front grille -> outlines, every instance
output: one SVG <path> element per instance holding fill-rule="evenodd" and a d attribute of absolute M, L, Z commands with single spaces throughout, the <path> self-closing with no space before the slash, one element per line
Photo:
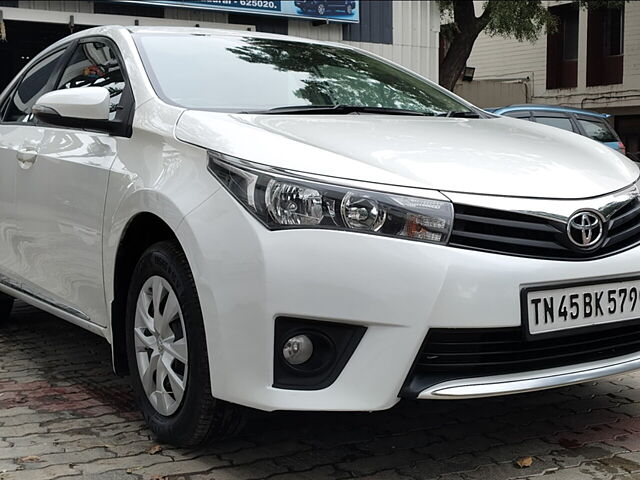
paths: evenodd
<path fill-rule="evenodd" d="M 600 247 L 593 251 L 581 251 L 570 243 L 567 238 L 565 222 L 552 220 L 532 215 L 473 206 L 456 204 L 454 208 L 455 216 L 450 242 L 452 246 L 505 254 L 547 259 L 580 260 L 598 258 L 622 251 L 640 243 L 640 199 L 635 198 L 614 213 L 605 225 L 606 239 Z"/>
<path fill-rule="evenodd" d="M 482 376 L 531 371 L 584 363 L 640 352 L 640 329 L 637 321 L 632 321 L 621 326 L 580 333 L 579 331 L 559 337 L 526 340 L 521 327 L 478 329 L 430 329 L 418 355 L 411 373 L 403 389 L 402 395 L 410 397 L 414 396 L 427 387 L 449 380 Z"/>

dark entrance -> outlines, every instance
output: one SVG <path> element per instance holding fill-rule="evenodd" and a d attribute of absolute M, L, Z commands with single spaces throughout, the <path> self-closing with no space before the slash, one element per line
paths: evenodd
<path fill-rule="evenodd" d="M 640 160 L 640 115 L 615 115 L 615 128 L 621 138 L 622 142 L 625 144 L 627 153 L 633 154 Z"/>
<path fill-rule="evenodd" d="M 27 63 L 38 53 L 56 41 L 71 33 L 68 25 L 62 24 L 16 21 L 5 20 L 7 36 L 7 42 L 0 42 L 0 79 L 0 93 L 22 68 Z M 76 25 L 73 31 L 78 31 L 89 27 Z"/>

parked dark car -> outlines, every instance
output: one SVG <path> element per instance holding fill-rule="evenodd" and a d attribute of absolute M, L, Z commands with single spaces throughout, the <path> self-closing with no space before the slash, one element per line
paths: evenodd
<path fill-rule="evenodd" d="M 558 106 L 529 104 L 522 104 L 496 108 L 484 109 L 491 113 L 527 120 L 559 128 L 579 134 L 600 142 L 626 155 L 625 146 L 616 132 L 607 120 L 611 115 L 581 109 Z"/>
<path fill-rule="evenodd" d="M 296 0 L 295 5 L 305 13 L 312 13 L 320 15 L 325 15 L 329 11 L 346 13 L 347 15 L 351 15 L 356 7 L 356 2 L 352 0 Z"/>

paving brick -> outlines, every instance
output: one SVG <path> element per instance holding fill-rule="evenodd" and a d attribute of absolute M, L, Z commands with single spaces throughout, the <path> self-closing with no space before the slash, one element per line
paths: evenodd
<path fill-rule="evenodd" d="M 39 455 L 51 453 L 57 453 L 64 452 L 64 448 L 48 443 L 38 444 L 20 447 L 16 447 L 16 446 L 0 448 L 0 460 L 19 458 L 32 455 Z"/>
<path fill-rule="evenodd" d="M 568 468 L 556 471 L 544 476 L 544 480 L 611 480 L 617 474 L 626 474 L 627 472 L 620 468 L 602 463 L 603 462 L 586 462 L 577 467 Z"/>
<path fill-rule="evenodd" d="M 552 421 L 556 425 L 562 427 L 563 430 L 580 431 L 592 426 L 605 425 L 613 426 L 619 428 L 623 428 L 616 423 L 623 420 L 629 420 L 629 417 L 623 414 L 610 411 L 606 409 L 597 409 L 588 412 L 578 413 L 573 413 L 569 415 L 560 416 Z M 640 422 L 640 418 L 637 420 Z"/>
<path fill-rule="evenodd" d="M 614 407 L 609 410 L 620 413 L 630 416 L 635 417 L 640 417 L 640 403 L 633 403 L 625 404 Z"/>
<path fill-rule="evenodd" d="M 404 434 L 379 437 L 371 441 L 359 445 L 360 449 L 376 454 L 388 453 L 394 450 L 399 450 L 423 447 L 437 443 L 442 442 L 442 438 L 438 436 L 436 432 L 430 431 L 415 431 Z"/>
<path fill-rule="evenodd" d="M 395 469 L 404 466 L 409 466 L 425 459 L 424 455 L 416 452 L 404 450 L 385 455 L 370 456 L 336 464 L 337 468 L 348 472 L 355 476 L 369 475 L 381 470 L 392 468 Z"/>
<path fill-rule="evenodd" d="M 28 424 L 24 424 L 4 427 L 0 427 L 0 438 L 15 437 L 19 437 L 34 433 L 41 431 L 41 426 L 37 423 L 30 423 Z"/>
<path fill-rule="evenodd" d="M 307 470 L 313 467 L 330 464 L 335 464 L 358 458 L 367 457 L 366 453 L 352 450 L 341 447 L 336 447 L 331 449 L 311 449 L 274 459 L 275 463 L 294 471 L 298 472 Z"/>
<path fill-rule="evenodd" d="M 417 462 L 413 465 L 397 468 L 398 472 L 404 475 L 422 480 L 435 479 L 445 475 L 462 474 L 476 470 L 479 466 L 483 465 L 492 464 L 491 460 L 485 457 L 479 457 L 469 454 L 465 454 L 443 460 L 441 459 L 428 459 Z"/>
<path fill-rule="evenodd" d="M 605 444 L 592 444 L 590 445 L 567 449 L 557 449 L 546 455 L 540 455 L 537 457 L 544 461 L 552 462 L 563 468 L 576 467 L 587 461 L 608 459 L 613 457 L 617 454 L 627 452 L 619 447 L 612 446 Z"/>
<path fill-rule="evenodd" d="M 385 470 L 376 473 L 372 475 L 368 475 L 363 477 L 354 477 L 360 480 L 412 480 L 411 477 L 406 476 L 398 473 L 392 470 Z"/>
<path fill-rule="evenodd" d="M 465 472 L 464 476 L 470 480 L 501 480 L 525 478 L 532 476 L 550 473 L 556 471 L 559 467 L 553 463 L 534 458 L 531 467 L 525 468 L 518 468 L 512 463 L 505 463 L 489 465 L 484 465 L 470 472 Z"/>
<path fill-rule="evenodd" d="M 492 429 L 487 432 L 490 437 L 504 443 L 519 443 L 529 439 L 542 438 L 555 435 L 560 432 L 567 430 L 566 428 L 555 424 L 550 421 L 535 421 L 526 425 L 514 424 L 495 423 Z"/>
<path fill-rule="evenodd" d="M 204 457 L 188 460 L 182 460 L 166 462 L 147 467 L 141 468 L 138 473 L 142 474 L 146 477 L 161 476 L 170 476 L 190 474 L 196 472 L 205 472 L 215 468 L 230 466 L 229 462 L 221 460 L 215 457 Z"/>
<path fill-rule="evenodd" d="M 550 442 L 558 444 L 564 448 L 576 448 L 585 444 L 592 443 L 606 442 L 626 433 L 625 431 L 614 426 L 600 425 L 598 426 L 592 426 L 577 432 L 564 432 L 549 438 Z"/>
<path fill-rule="evenodd" d="M 487 450 L 492 447 L 496 447 L 503 444 L 500 441 L 489 437 L 485 435 L 471 434 L 466 437 L 449 441 L 441 441 L 423 448 L 417 448 L 418 451 L 430 457 L 444 459 L 467 453 L 483 451 Z"/>
<path fill-rule="evenodd" d="M 269 478 L 269 480 L 336 480 L 344 478 L 352 478 L 349 474 L 342 472 L 338 472 L 333 466 L 327 465 L 328 466 L 317 467 L 310 470 L 301 472 L 277 474 Z M 385 477 L 393 480 L 394 477 Z"/>
<path fill-rule="evenodd" d="M 614 457 L 601 459 L 599 461 L 604 464 L 611 466 L 617 469 L 621 469 L 630 472 L 640 472 L 640 463 L 617 456 L 612 456 Z"/>
<path fill-rule="evenodd" d="M 535 456 L 548 454 L 557 447 L 550 443 L 540 439 L 530 439 L 519 443 L 510 444 L 495 446 L 485 450 L 481 450 L 482 456 L 488 457 L 492 460 L 498 463 L 512 461 L 517 458 L 527 456 Z"/>
<path fill-rule="evenodd" d="M 266 461 L 261 461 L 250 464 L 230 467 L 217 468 L 201 474 L 190 475 L 188 480 L 252 480 L 265 479 L 279 473 L 285 473 L 285 469 L 268 460 Z"/>
<path fill-rule="evenodd" d="M 170 480 L 244 480 L 253 479 L 288 480 L 338 480 L 349 478 L 377 480 L 491 480 L 529 478 L 569 480 L 640 480 L 640 372 L 607 380 L 544 392 L 500 398 L 458 402 L 404 401 L 388 411 L 369 413 L 339 413 L 285 412 L 258 414 L 242 436 L 199 448 L 182 449 L 164 445 L 161 452 L 153 456 L 146 452 L 155 442 L 134 406 L 127 381 L 112 375 L 108 344 L 91 334 L 27 307 L 20 307 L 0 331 L 0 351 L 4 352 L 0 372 L 0 480 L 46 479 L 67 480 L 148 480 L 155 475 L 167 475 Z M 533 466 L 518 470 L 512 463 L 518 456 L 533 456 Z M 33 461 L 18 461 L 29 456 L 39 457 Z"/>
<path fill-rule="evenodd" d="M 136 471 L 146 467 L 162 463 L 171 462 L 172 459 L 161 454 L 151 455 L 145 453 L 140 455 L 125 457 L 116 457 L 98 460 L 87 463 L 74 465 L 74 468 L 85 474 L 91 474 L 102 473 L 114 470 L 129 469 Z"/>
<path fill-rule="evenodd" d="M 617 436 L 614 438 L 606 441 L 607 444 L 615 446 L 622 447 L 627 450 L 634 452 L 640 451 L 640 436 L 636 433 L 630 433 Z"/>
<path fill-rule="evenodd" d="M 103 459 L 112 458 L 116 456 L 114 453 L 109 451 L 105 448 L 92 448 L 83 450 L 71 452 L 55 453 L 40 455 L 39 457 L 42 464 L 54 465 L 63 464 L 68 464 L 72 465 L 88 463 Z"/>
<path fill-rule="evenodd" d="M 275 458 L 306 450 L 312 447 L 298 442 L 290 441 L 282 442 L 270 444 L 249 449 L 244 449 L 234 453 L 221 454 L 222 459 L 231 461 L 235 465 L 253 462 L 257 460 L 264 459 Z"/>
<path fill-rule="evenodd" d="M 73 468 L 67 465 L 57 465 L 51 466 L 42 469 L 32 470 L 23 470 L 5 473 L 0 476 L 3 480 L 49 480 L 63 476 L 78 476 L 81 474 Z"/>

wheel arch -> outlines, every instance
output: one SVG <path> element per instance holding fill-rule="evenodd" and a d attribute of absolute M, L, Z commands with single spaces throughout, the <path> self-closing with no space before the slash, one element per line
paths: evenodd
<path fill-rule="evenodd" d="M 172 240 L 181 245 L 173 229 L 161 218 L 152 212 L 140 212 L 131 218 L 123 230 L 116 252 L 113 276 L 113 300 L 111 304 L 111 336 L 113 367 L 116 374 L 125 375 L 129 373 L 126 352 L 125 329 L 125 322 L 127 298 L 131 276 L 139 258 L 146 249 L 155 243 L 166 240 Z"/>

